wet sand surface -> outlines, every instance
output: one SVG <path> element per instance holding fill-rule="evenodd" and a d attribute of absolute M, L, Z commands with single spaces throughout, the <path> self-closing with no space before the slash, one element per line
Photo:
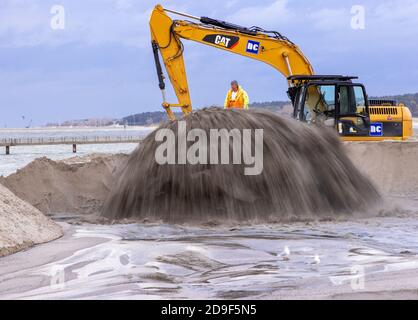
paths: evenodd
<path fill-rule="evenodd" d="M 418 169 L 418 144 L 415 139 L 410 142 L 345 143 L 344 147 L 357 168 L 372 180 L 385 201 L 374 218 L 302 222 L 246 226 L 240 225 L 214 225 L 199 227 L 144 223 L 104 225 L 90 224 L 72 214 L 53 215 L 64 228 L 64 237 L 0 259 L 0 299 L 207 299 L 324 299 L 418 299 Z"/>
<path fill-rule="evenodd" d="M 62 222 L 66 235 L 61 239 L 0 259 L 0 299 L 183 299 L 259 299 L 319 299 L 417 298 L 418 278 L 418 221 L 415 214 L 400 212 L 397 217 L 383 217 L 350 221 L 316 222 L 275 225 L 204 227 L 173 226 L 162 224 L 92 225 L 88 224 L 74 225 Z"/>

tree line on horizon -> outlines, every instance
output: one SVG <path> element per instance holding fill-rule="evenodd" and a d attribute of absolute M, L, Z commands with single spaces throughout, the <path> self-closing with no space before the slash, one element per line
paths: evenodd
<path fill-rule="evenodd" d="M 88 119 L 68 121 L 60 124 L 56 123 L 47 124 L 46 126 L 106 126 L 115 124 L 133 126 L 133 125 L 142 126 L 146 126 L 157 125 L 166 121 L 167 121 L 167 117 L 166 112 L 162 110 L 163 111 L 143 112 L 127 116 L 120 119 Z M 250 108 L 258 108 L 280 113 L 283 115 L 289 115 L 292 111 L 292 107 L 290 101 L 269 101 L 267 102 L 254 102 L 249 105 Z M 386 99 L 395 100 L 408 106 L 414 116 L 418 118 L 418 93 L 413 94 L 408 94 L 378 97 L 370 97 L 370 99 Z M 175 115 L 179 118 L 183 114 L 180 112 L 175 112 Z"/>
<path fill-rule="evenodd" d="M 130 115 L 119 120 L 117 123 L 121 125 L 131 125 L 146 126 L 159 124 L 163 122 L 167 121 L 167 116 L 165 111 L 155 111 L 151 112 L 144 112 L 132 115 Z M 257 108 L 266 109 L 275 112 L 281 112 L 284 106 L 290 105 L 290 101 L 271 101 L 269 102 L 257 102 L 249 104 L 249 108 Z M 176 117 L 181 117 L 183 113 L 179 112 L 175 112 Z"/>
<path fill-rule="evenodd" d="M 147 112 L 139 113 L 134 115 L 130 115 L 119 120 L 117 124 L 124 125 L 133 125 L 146 126 L 159 124 L 167 120 L 166 111 L 155 111 L 153 112 Z M 379 97 L 371 97 L 371 99 L 386 99 L 395 100 L 400 103 L 402 103 L 409 107 L 414 117 L 418 117 L 418 93 L 415 94 L 409 94 L 389 96 Z M 282 112 L 285 107 L 290 105 L 290 101 L 270 101 L 268 102 L 254 102 L 249 105 L 250 108 L 259 108 L 269 110 L 275 112 Z M 181 112 L 177 112 L 175 116 L 181 117 Z"/>

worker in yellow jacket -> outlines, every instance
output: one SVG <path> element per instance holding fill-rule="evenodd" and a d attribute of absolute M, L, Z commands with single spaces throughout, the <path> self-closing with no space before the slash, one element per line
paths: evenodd
<path fill-rule="evenodd" d="M 226 109 L 234 108 L 241 109 L 248 109 L 249 102 L 249 98 L 247 92 L 240 87 L 236 80 L 235 80 L 231 82 L 231 88 L 228 92 L 225 100 L 224 107 Z"/>

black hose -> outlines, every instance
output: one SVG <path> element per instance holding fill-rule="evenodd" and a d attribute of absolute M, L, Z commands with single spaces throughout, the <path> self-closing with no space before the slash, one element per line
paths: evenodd
<path fill-rule="evenodd" d="M 162 90 L 166 89 L 165 88 L 164 76 L 163 74 L 162 67 L 160 61 L 158 52 L 159 48 L 157 42 L 153 41 L 152 41 L 152 45 L 154 57 L 157 73 L 158 78 L 159 82 L 159 88 Z"/>

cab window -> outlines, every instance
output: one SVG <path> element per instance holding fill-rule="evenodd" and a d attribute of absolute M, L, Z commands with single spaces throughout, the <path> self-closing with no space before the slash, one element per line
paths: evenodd
<path fill-rule="evenodd" d="M 362 86 L 340 86 L 339 89 L 338 94 L 340 111 L 339 112 L 341 116 L 348 115 L 353 115 L 357 114 L 366 115 L 366 107 L 365 98 Z"/>
<path fill-rule="evenodd" d="M 367 115 L 366 106 L 366 101 L 364 93 L 363 87 L 359 86 L 354 86 L 354 90 L 356 106 L 356 113 L 358 114 Z"/>
<path fill-rule="evenodd" d="M 334 118 L 335 114 L 335 85 L 309 85 L 306 91 L 304 103 L 304 119 L 309 122 L 315 117 L 319 115 L 323 115 L 328 118 Z M 315 115 L 311 115 L 313 111 Z"/>

